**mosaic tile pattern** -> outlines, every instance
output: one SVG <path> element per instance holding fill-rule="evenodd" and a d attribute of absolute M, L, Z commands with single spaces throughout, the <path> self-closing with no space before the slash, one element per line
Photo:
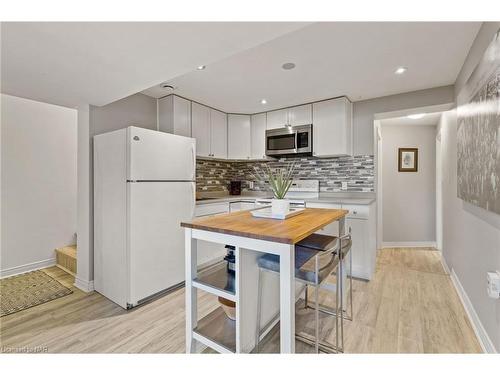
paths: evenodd
<path fill-rule="evenodd" d="M 320 159 L 311 157 L 291 158 L 269 161 L 254 161 L 246 162 L 203 160 L 197 159 L 197 191 L 204 192 L 227 191 L 230 180 L 242 180 L 242 191 L 265 191 L 269 189 L 267 182 L 258 181 L 255 177 L 255 173 L 262 169 L 263 164 L 267 164 L 272 168 L 280 168 L 295 160 L 296 165 L 294 179 L 315 179 L 320 181 L 320 192 L 340 192 L 342 183 L 347 181 L 347 191 L 374 192 L 374 155 L 348 156 Z M 252 180 L 254 188 L 249 188 Z"/>

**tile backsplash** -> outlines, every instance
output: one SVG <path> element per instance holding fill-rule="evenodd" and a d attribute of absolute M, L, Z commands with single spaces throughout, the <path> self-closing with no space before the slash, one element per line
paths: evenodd
<path fill-rule="evenodd" d="M 347 182 L 347 191 L 374 192 L 374 155 L 364 155 L 360 156 L 346 156 L 330 158 L 320 158 L 306 157 L 290 158 L 268 161 L 250 161 L 246 162 L 197 159 L 196 167 L 197 171 L 197 192 L 227 192 L 230 180 L 242 180 L 242 191 L 264 191 L 269 190 L 268 183 L 259 181 L 253 175 L 260 170 L 264 164 L 268 164 L 271 168 L 277 168 L 285 166 L 292 161 L 296 162 L 294 174 L 294 179 L 314 179 L 320 181 L 320 192 L 341 192 L 342 182 Z M 253 181 L 253 188 L 250 188 L 250 181 Z"/>

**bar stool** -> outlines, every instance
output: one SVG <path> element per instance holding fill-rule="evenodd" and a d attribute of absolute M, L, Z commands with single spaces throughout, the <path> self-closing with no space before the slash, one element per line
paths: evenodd
<path fill-rule="evenodd" d="M 346 310 L 342 311 L 344 312 L 343 318 L 352 321 L 353 319 L 353 298 L 352 275 L 352 251 L 351 253 L 352 244 L 351 237 L 342 239 L 341 249 L 342 247 L 342 260 L 345 260 L 348 255 L 349 263 L 349 271 L 347 275 L 349 279 L 349 314 L 346 314 Z M 330 241 L 331 236 L 314 233 L 297 243 L 297 245 L 317 250 L 322 250 L 327 242 Z M 324 306 L 320 305 L 319 309 L 320 311 L 331 315 L 335 315 L 336 311 Z M 308 289 L 306 288 L 304 300 L 305 300 L 305 308 L 310 308 L 308 301 Z M 342 275 L 344 275 L 344 261 L 338 266 L 342 268 Z M 349 235 L 351 232 L 351 228 L 349 228 Z"/>
<path fill-rule="evenodd" d="M 321 246 L 318 241 L 316 248 L 301 246 L 300 243 L 295 245 L 295 278 L 302 283 L 306 284 L 306 292 L 308 284 L 315 287 L 315 335 L 314 339 L 302 333 L 296 333 L 296 338 L 308 344 L 313 344 L 317 354 L 320 350 L 328 352 L 333 352 L 337 353 L 343 351 L 343 311 L 342 282 L 336 282 L 336 304 L 335 311 L 340 313 L 335 313 L 336 340 L 334 345 L 325 341 L 319 341 L 319 287 L 335 270 L 338 280 L 342 280 L 342 270 L 341 263 L 343 251 L 338 251 L 344 247 L 344 243 L 351 243 L 351 233 L 341 237 L 325 236 L 321 236 Z M 279 273 L 280 264 L 278 255 L 270 254 L 265 254 L 258 259 L 259 272 L 258 285 L 257 317 L 255 341 L 257 353 L 259 350 L 259 345 L 261 330 L 261 310 L 262 288 L 261 275 L 263 271 Z M 341 346 L 339 346 L 339 317 L 340 315 L 341 337 Z"/>

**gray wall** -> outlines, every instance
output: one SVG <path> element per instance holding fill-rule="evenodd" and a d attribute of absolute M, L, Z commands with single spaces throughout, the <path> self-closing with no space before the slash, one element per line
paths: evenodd
<path fill-rule="evenodd" d="M 54 249 L 75 243 L 77 199 L 77 111 L 72 109 L 2 94 L 1 125 L 2 129 L 1 150 L 2 173 L 1 180 L 2 221 L 1 234 L 1 271 L 10 274 L 46 266 L 55 259 Z"/>
<path fill-rule="evenodd" d="M 381 126 L 382 140 L 382 160 L 383 180 L 382 184 L 383 200 L 383 242 L 435 242 L 436 238 L 435 215 L 436 211 L 435 198 L 435 179 L 436 173 L 435 150 L 435 144 L 436 126 Z M 398 172 L 398 147 L 418 147 L 418 172 Z"/>
<path fill-rule="evenodd" d="M 92 135 L 95 135 L 121 129 L 130 126 L 136 126 L 151 129 L 157 129 L 157 120 L 156 99 L 150 97 L 139 93 L 101 107 L 90 106 L 90 122 Z"/>
<path fill-rule="evenodd" d="M 452 103 L 455 101 L 454 94 L 454 85 L 446 86 L 399 94 L 362 101 L 356 102 L 353 105 L 354 155 L 374 155 L 374 123 L 374 114 L 428 106 Z"/>
<path fill-rule="evenodd" d="M 500 270 L 500 215 L 498 215 L 467 203 L 457 198 L 457 124 L 455 110 L 443 115 L 439 127 L 441 132 L 443 184 L 443 254 L 447 264 L 457 276 L 469 298 L 484 328 L 496 349 L 500 352 L 500 300 L 489 299 L 486 293 L 486 271 Z M 480 30 L 457 80 L 456 89 L 457 95 L 480 59 L 494 34 L 500 27 L 500 23 L 485 23 Z"/>

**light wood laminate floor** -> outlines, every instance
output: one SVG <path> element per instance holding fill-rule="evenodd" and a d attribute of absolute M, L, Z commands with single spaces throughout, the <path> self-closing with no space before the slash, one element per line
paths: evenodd
<path fill-rule="evenodd" d="M 431 249 L 413 249 L 399 248 L 382 250 L 378 252 L 376 273 L 372 282 L 354 281 L 354 322 L 345 322 L 345 351 L 349 353 L 473 353 L 482 351 L 450 279 L 441 266 L 439 253 Z M 182 353 L 185 347 L 184 290 L 180 289 L 138 308 L 126 311 L 95 292 L 86 294 L 72 286 L 74 277 L 55 267 L 43 270 L 74 290 L 73 294 L 42 305 L 0 318 L 0 350 L 7 351 L 21 347 L 45 347 L 49 353 L 70 352 Z M 199 292 L 199 316 L 204 316 L 219 306 L 215 298 L 207 293 Z M 313 331 L 311 311 L 298 308 L 297 313 L 297 330 Z M 279 327 L 276 327 L 262 344 L 262 352 L 277 352 L 279 347 Z M 330 316 L 321 316 L 322 337 L 333 340 L 333 320 Z M 297 341 L 297 352 L 310 352 L 311 348 Z M 330 296 L 322 292 L 320 296 L 322 303 L 331 304 Z"/>

